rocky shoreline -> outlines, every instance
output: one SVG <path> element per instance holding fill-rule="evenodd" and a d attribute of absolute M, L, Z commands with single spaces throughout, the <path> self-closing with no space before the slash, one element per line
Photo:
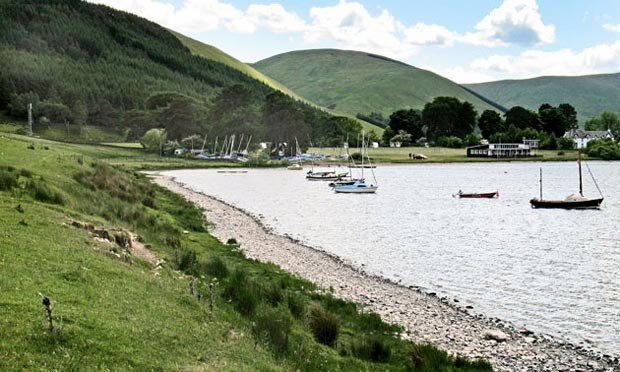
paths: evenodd
<path fill-rule="evenodd" d="M 215 198 L 195 191 L 158 172 L 148 173 L 156 183 L 183 196 L 204 210 L 210 225 L 209 232 L 223 243 L 230 238 L 236 239 L 245 255 L 250 258 L 279 265 L 283 269 L 307 279 L 321 287 L 332 291 L 335 296 L 358 303 L 377 313 L 386 321 L 401 325 L 406 329 L 405 338 L 418 342 L 428 342 L 451 353 L 474 359 L 483 358 L 491 362 L 496 371 L 620 371 L 620 357 L 602 354 L 564 341 L 551 336 L 539 335 L 525 329 L 519 329 L 510 323 L 472 313 L 470 307 L 462 307 L 446 298 L 441 298 L 414 287 L 405 287 L 386 279 L 368 274 L 347 264 L 333 255 L 304 245 L 288 237 L 274 234 L 262 225 L 258 219 L 239 209 Z"/>

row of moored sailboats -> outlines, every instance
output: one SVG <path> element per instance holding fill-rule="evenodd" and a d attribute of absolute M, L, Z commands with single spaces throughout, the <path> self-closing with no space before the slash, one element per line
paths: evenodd
<path fill-rule="evenodd" d="M 347 149 L 349 172 L 338 172 L 335 170 L 319 171 L 315 171 L 313 167 L 306 175 L 306 179 L 310 181 L 330 181 L 329 185 L 337 193 L 375 193 L 378 187 L 374 171 L 374 167 L 370 162 L 370 158 L 368 155 L 368 145 L 362 132 L 362 141 L 361 166 L 357 166 L 354 162 L 352 157 L 348 153 Z M 371 172 L 374 183 L 367 183 L 364 173 L 364 168 L 369 168 Z M 359 168 L 361 173 L 360 178 L 353 178 L 352 171 L 353 168 Z M 294 163 L 288 168 L 292 170 L 302 169 L 301 163 Z M 299 148 L 297 144 L 298 153 Z"/>

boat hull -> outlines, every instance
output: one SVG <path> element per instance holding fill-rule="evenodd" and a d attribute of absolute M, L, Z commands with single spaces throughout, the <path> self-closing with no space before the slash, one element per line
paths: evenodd
<path fill-rule="evenodd" d="M 499 193 L 496 191 L 497 192 L 481 193 L 464 193 L 456 194 L 456 197 L 461 198 L 495 198 L 499 197 Z"/>
<path fill-rule="evenodd" d="M 543 200 L 536 198 L 530 200 L 531 206 L 538 209 L 598 209 L 603 202 L 603 198 L 570 201 L 564 200 Z"/>
<path fill-rule="evenodd" d="M 379 186 L 372 185 L 368 185 L 363 181 L 358 180 L 352 184 L 340 185 L 336 185 L 333 190 L 337 193 L 375 193 Z"/>
<path fill-rule="evenodd" d="M 350 187 L 335 187 L 334 190 L 337 193 L 375 193 L 378 188 L 379 187 L 373 186 L 368 186 L 359 188 L 361 187 L 356 188 Z"/>

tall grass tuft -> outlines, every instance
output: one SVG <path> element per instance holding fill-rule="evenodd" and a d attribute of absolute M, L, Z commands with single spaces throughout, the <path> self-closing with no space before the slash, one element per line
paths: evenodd
<path fill-rule="evenodd" d="M 307 323 L 317 341 L 328 346 L 333 346 L 338 336 L 340 328 L 340 321 L 337 316 L 324 309 L 318 304 L 312 304 L 309 308 L 306 317 Z"/>
<path fill-rule="evenodd" d="M 192 274 L 194 273 L 197 262 L 197 256 L 195 250 L 186 250 L 181 253 L 178 262 L 178 269 L 181 271 Z"/>
<path fill-rule="evenodd" d="M 253 331 L 258 339 L 266 341 L 274 350 L 279 355 L 283 355 L 287 353 L 289 349 L 289 342 L 291 330 L 291 325 L 292 321 L 288 312 L 280 308 L 276 308 L 262 307 L 256 316 L 254 323 Z"/>
<path fill-rule="evenodd" d="M 434 371 L 443 370 L 445 366 L 453 365 L 463 371 L 492 371 L 493 369 L 489 362 L 483 360 L 469 361 L 464 358 L 450 356 L 447 352 L 438 349 L 429 344 L 414 344 L 410 354 L 413 367 L 415 371 L 429 372 Z"/>
<path fill-rule="evenodd" d="M 236 310 L 241 314 L 245 316 L 251 316 L 255 311 L 259 301 L 256 288 L 256 284 L 247 277 L 247 273 L 244 269 L 237 268 L 227 282 L 223 295 L 233 302 Z"/>
<path fill-rule="evenodd" d="M 55 190 L 51 187 L 47 185 L 44 181 L 40 180 L 36 180 L 30 179 L 26 184 L 26 188 L 32 195 L 35 199 L 42 202 L 47 203 L 62 205 L 65 203 L 65 199 L 64 195 L 60 192 Z"/>
<path fill-rule="evenodd" d="M 0 169 L 0 191 L 8 191 L 14 188 L 18 187 L 18 179 L 17 175 L 11 172 L 6 170 Z"/>
<path fill-rule="evenodd" d="M 287 295 L 287 305 L 292 315 L 297 319 L 301 319 L 306 311 L 306 307 L 305 298 L 301 295 L 290 291 Z"/>
<path fill-rule="evenodd" d="M 208 261 L 202 265 L 202 271 L 211 276 L 220 279 L 225 279 L 229 274 L 229 270 L 225 262 L 218 256 L 214 256 Z"/>
<path fill-rule="evenodd" d="M 355 357 L 366 360 L 376 362 L 388 362 L 391 355 L 391 351 L 390 347 L 385 339 L 379 335 L 373 334 L 375 335 L 365 336 L 360 339 L 353 340 L 352 347 L 352 353 Z"/>
<path fill-rule="evenodd" d="M 282 289 L 278 285 L 277 283 L 273 282 L 262 283 L 260 294 L 261 292 L 261 297 L 265 299 L 268 303 L 275 307 L 283 300 L 284 296 Z"/>

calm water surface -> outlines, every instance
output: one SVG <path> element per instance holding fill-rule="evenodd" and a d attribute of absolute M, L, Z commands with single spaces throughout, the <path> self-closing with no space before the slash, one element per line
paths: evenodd
<path fill-rule="evenodd" d="M 601 210 L 566 211 L 532 209 L 528 201 L 539 193 L 539 168 L 543 169 L 544 197 L 561 199 L 579 189 L 576 162 L 511 163 L 393 165 L 380 165 L 375 171 L 380 187 L 376 194 L 335 194 L 323 181 L 305 181 L 305 172 L 282 169 L 249 170 L 246 174 L 220 173 L 215 170 L 183 170 L 166 172 L 194 189 L 222 199 L 255 215 L 278 233 L 287 234 L 309 245 L 326 250 L 367 271 L 409 285 L 416 285 L 474 306 L 474 310 L 488 316 L 498 317 L 539 332 L 557 335 L 616 355 L 620 354 L 620 170 L 620 164 L 611 162 L 588 162 L 606 198 Z M 500 191 L 499 199 L 458 199 L 451 197 L 460 189 L 467 191 Z M 593 197 L 599 195 L 584 166 L 584 195 Z"/>

